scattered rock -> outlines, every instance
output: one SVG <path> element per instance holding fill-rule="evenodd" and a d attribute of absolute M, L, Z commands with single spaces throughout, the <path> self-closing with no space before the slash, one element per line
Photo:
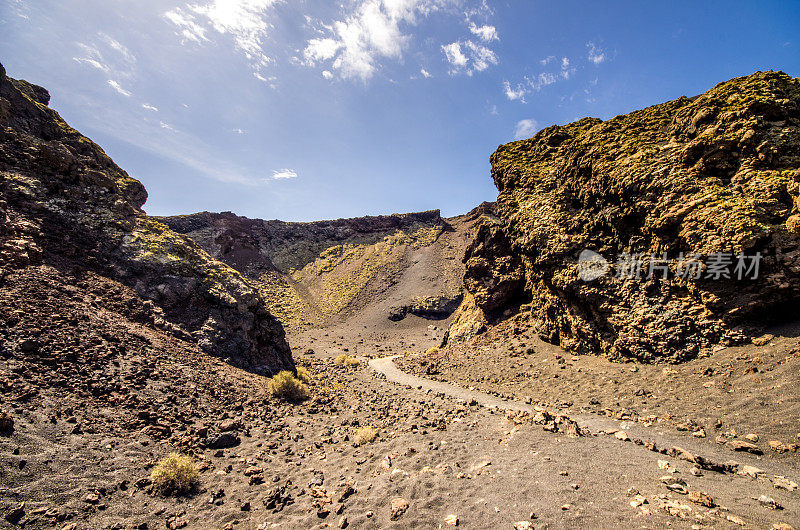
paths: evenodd
<path fill-rule="evenodd" d="M 774 510 L 781 510 L 784 508 L 780 504 L 771 497 L 765 495 L 761 495 L 757 500 L 761 505 Z"/>
<path fill-rule="evenodd" d="M 217 435 L 211 435 L 206 441 L 206 446 L 210 449 L 222 449 L 234 447 L 240 444 L 240 439 L 236 432 L 224 432 Z"/>
<path fill-rule="evenodd" d="M 730 440 L 726 443 L 732 450 L 740 452 L 747 452 L 752 454 L 761 455 L 763 454 L 763 451 L 757 446 L 753 443 L 740 440 Z"/>
<path fill-rule="evenodd" d="M 688 495 L 688 499 L 692 502 L 696 504 L 710 508 L 714 508 L 715 504 L 712 498 L 707 494 L 703 492 L 699 491 L 689 491 Z"/>
<path fill-rule="evenodd" d="M 459 521 L 458 517 L 454 514 L 450 514 L 446 516 L 444 520 L 445 524 L 453 526 L 457 526 L 459 525 Z"/>
<path fill-rule="evenodd" d="M 400 518 L 404 514 L 405 514 L 409 507 L 408 501 L 403 498 L 397 498 L 392 499 L 391 503 L 391 507 L 390 516 L 391 520 L 396 520 Z"/>

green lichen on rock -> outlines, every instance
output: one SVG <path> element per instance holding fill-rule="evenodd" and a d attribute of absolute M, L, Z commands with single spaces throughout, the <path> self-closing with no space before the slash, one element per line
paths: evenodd
<path fill-rule="evenodd" d="M 800 81 L 780 72 L 761 72 L 722 83 L 696 98 L 682 98 L 603 121 L 591 118 L 542 130 L 532 138 L 503 145 L 492 155 L 492 175 L 499 191 L 497 209 L 513 255 L 522 257 L 526 294 L 531 300 L 531 317 L 544 337 L 573 351 L 599 353 L 619 358 L 683 360 L 697 355 L 718 342 L 731 343 L 744 337 L 737 327 L 790 308 L 800 295 L 798 240 L 796 234 L 800 188 Z M 765 255 L 758 281 L 689 281 L 678 278 L 645 280 L 604 277 L 589 283 L 579 280 L 577 258 L 583 249 L 590 249 L 612 259 L 624 253 L 678 257 L 679 253 L 707 255 L 718 252 Z"/>

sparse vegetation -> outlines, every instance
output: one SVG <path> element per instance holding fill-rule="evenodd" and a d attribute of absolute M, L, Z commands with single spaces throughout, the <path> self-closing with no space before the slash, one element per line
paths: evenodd
<path fill-rule="evenodd" d="M 312 381 L 312 376 L 306 367 L 298 366 L 296 370 L 297 370 L 297 378 L 303 383 L 308 384 Z"/>
<path fill-rule="evenodd" d="M 440 351 L 438 347 L 431 347 L 426 351 L 426 355 L 432 355 L 437 353 Z"/>
<path fill-rule="evenodd" d="M 181 495 L 189 493 L 196 489 L 199 484 L 199 474 L 191 458 L 187 456 L 176 453 L 171 453 L 160 461 L 153 470 L 150 477 L 153 486 L 155 490 L 164 495 Z"/>
<path fill-rule="evenodd" d="M 286 401 L 295 402 L 301 401 L 310 398 L 310 393 L 308 387 L 290 371 L 282 371 L 273 377 L 269 384 L 270 391 L 275 396 Z"/>
<path fill-rule="evenodd" d="M 334 362 L 336 365 L 348 367 L 355 367 L 359 366 L 360 362 L 359 360 L 355 358 L 345 354 L 341 354 L 335 357 Z"/>
<path fill-rule="evenodd" d="M 373 442 L 377 437 L 378 432 L 376 428 L 371 426 L 364 426 L 357 429 L 353 436 L 353 441 L 355 445 L 362 445 Z"/>

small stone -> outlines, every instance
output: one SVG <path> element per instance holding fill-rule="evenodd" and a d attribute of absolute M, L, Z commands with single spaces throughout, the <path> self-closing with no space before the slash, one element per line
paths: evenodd
<path fill-rule="evenodd" d="M 745 439 L 753 443 L 757 443 L 759 440 L 759 436 L 756 434 L 750 433 L 746 435 L 745 434 Z"/>
<path fill-rule="evenodd" d="M 758 346 L 763 346 L 767 344 L 774 339 L 774 335 L 768 334 L 766 334 L 759 337 L 752 339 L 752 341 L 753 345 Z"/>
<path fill-rule="evenodd" d="M 630 439 L 627 433 L 623 430 L 619 430 L 614 433 L 614 437 L 622 441 L 630 441 Z"/>
<path fill-rule="evenodd" d="M 250 502 L 245 502 L 241 504 L 240 509 L 241 511 L 248 512 L 251 510 L 251 506 Z"/>
<path fill-rule="evenodd" d="M 368 518 L 368 519 L 373 517 L 374 516 L 374 512 L 370 510 L 365 513 L 365 517 Z"/>
<path fill-rule="evenodd" d="M 459 525 L 459 521 L 458 517 L 454 514 L 450 514 L 445 517 L 445 524 L 453 526 L 457 526 Z"/>
<path fill-rule="evenodd" d="M 391 520 L 396 520 L 400 518 L 404 514 L 405 514 L 409 507 L 408 501 L 403 498 L 394 498 L 391 502 L 391 509 L 390 516 Z"/>
<path fill-rule="evenodd" d="M 746 524 L 744 520 L 737 516 L 730 514 L 729 514 L 725 516 L 727 520 L 737 525 L 741 526 L 745 526 Z"/>
<path fill-rule="evenodd" d="M 688 500 L 696 504 L 710 508 L 714 508 L 715 504 L 712 498 L 707 494 L 703 492 L 699 491 L 689 491 L 688 496 Z"/>
<path fill-rule="evenodd" d="M 14 422 L 11 416 L 4 412 L 0 412 L 0 432 L 4 433 L 8 433 L 13 432 L 14 428 Z"/>
<path fill-rule="evenodd" d="M 726 443 L 732 450 L 740 452 L 747 452 L 753 454 L 760 455 L 764 452 L 753 443 L 747 442 L 740 440 L 731 440 Z"/>
<path fill-rule="evenodd" d="M 348 520 L 346 516 L 341 516 L 339 520 L 338 519 L 337 527 L 341 529 L 347 528 L 348 524 Z"/>
<path fill-rule="evenodd" d="M 792 526 L 786 523 L 776 523 L 772 525 L 771 530 L 796 530 Z"/>
<path fill-rule="evenodd" d="M 98 504 L 99 502 L 99 497 L 97 494 L 93 493 L 88 493 L 84 499 L 84 503 L 85 502 L 89 504 Z"/>
<path fill-rule="evenodd" d="M 773 441 L 769 441 L 769 447 L 774 451 L 779 453 L 783 453 L 787 452 L 788 448 L 781 442 L 776 440 L 771 440 Z"/>
<path fill-rule="evenodd" d="M 775 476 L 773 480 L 773 484 L 775 488 L 779 489 L 783 489 L 789 491 L 794 491 L 798 488 L 798 484 L 790 480 L 783 476 Z"/>
<path fill-rule="evenodd" d="M 704 438 L 706 437 L 706 433 L 704 429 L 702 428 L 701 428 L 696 431 L 693 432 L 692 435 L 697 438 Z"/>
<path fill-rule="evenodd" d="M 759 476 L 764 474 L 765 472 L 761 469 L 754 466 L 747 465 L 743 465 L 736 473 L 740 475 L 749 476 L 753 478 L 757 478 Z"/>
<path fill-rule="evenodd" d="M 6 513 L 4 517 L 6 521 L 13 525 L 17 524 L 21 521 L 25 514 L 25 505 L 26 504 L 22 503 L 17 506 Z"/>
<path fill-rule="evenodd" d="M 532 523 L 528 521 L 516 521 L 513 526 L 514 530 L 533 530 L 534 527 Z"/>
<path fill-rule="evenodd" d="M 776 510 L 781 510 L 784 508 L 779 503 L 772 498 L 766 495 L 762 495 L 756 500 L 762 505 L 771 509 Z"/>

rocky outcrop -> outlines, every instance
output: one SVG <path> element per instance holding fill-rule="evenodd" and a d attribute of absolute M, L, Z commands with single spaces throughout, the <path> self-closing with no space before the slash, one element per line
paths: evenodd
<path fill-rule="evenodd" d="M 414 315 L 423 318 L 437 320 L 449 317 L 459 306 L 463 296 L 459 294 L 454 296 L 430 296 L 414 298 L 409 304 L 391 307 L 387 318 L 392 321 L 399 321 L 404 319 L 408 315 Z"/>
<path fill-rule="evenodd" d="M 373 244 L 381 240 L 387 235 L 421 226 L 445 226 L 438 209 L 424 212 L 321 221 L 304 223 L 254 219 L 235 215 L 231 212 L 213 213 L 209 212 L 158 218 L 174 231 L 188 235 L 205 249 L 214 257 L 251 276 L 256 276 L 262 272 L 274 270 L 286 273 L 293 269 L 298 270 L 312 262 L 329 247 L 344 244 Z"/>
<path fill-rule="evenodd" d="M 451 253 L 447 243 L 439 237 L 454 230 L 437 209 L 424 212 L 300 223 L 245 218 L 229 212 L 196 214 L 161 218 L 171 228 L 190 237 L 211 255 L 238 270 L 257 286 L 274 313 L 287 325 L 298 326 L 324 323 L 349 316 L 376 302 L 391 304 L 386 311 L 399 320 L 409 313 L 428 318 L 444 318 L 453 312 L 460 296 L 460 271 L 444 262 L 443 254 Z M 406 274 L 426 254 L 437 254 L 432 260 L 442 265 L 433 286 L 422 274 L 416 282 Z M 420 300 L 438 297 L 450 300 L 436 305 L 429 301 L 426 307 Z M 406 289 L 399 285 L 405 281 L 418 284 Z"/>
<path fill-rule="evenodd" d="M 45 89 L 6 77 L 0 65 L 0 265 L 5 268 L 45 265 L 78 270 L 90 270 L 133 287 L 138 295 L 155 303 L 163 312 L 165 323 L 178 334 L 191 335 L 204 350 L 245 368 L 261 372 L 270 372 L 294 367 L 281 325 L 268 312 L 258 293 L 238 272 L 212 258 L 190 239 L 174 232 L 142 211 L 147 194 L 143 186 L 124 172 L 95 144 L 67 125 L 56 112 L 47 107 L 49 95 Z"/>
<path fill-rule="evenodd" d="M 698 97 L 679 99 L 605 121 L 587 118 L 571 124 L 546 128 L 532 138 L 500 146 L 492 156 L 492 175 L 499 191 L 497 209 L 502 225 L 493 239 L 507 238 L 513 255 L 519 256 L 524 274 L 524 290 L 531 301 L 527 314 L 545 338 L 575 352 L 601 353 L 615 359 L 681 361 L 710 351 L 711 346 L 744 340 L 749 326 L 795 315 L 800 288 L 800 81 L 780 72 L 761 72 L 720 84 Z M 505 298 L 513 283 L 499 281 L 468 284 L 476 303 L 482 299 Z M 490 263 L 507 252 L 493 244 L 474 248 L 471 259 Z"/>
<path fill-rule="evenodd" d="M 492 324 L 514 312 L 517 307 L 527 298 L 523 288 L 525 281 L 521 258 L 513 252 L 496 212 L 496 205 L 492 203 L 484 203 L 468 215 L 474 214 L 478 222 L 476 231 L 466 249 L 463 261 L 465 265 L 464 284 L 466 294 L 444 338 L 443 344 L 464 342 L 483 332 L 488 324 Z"/>

